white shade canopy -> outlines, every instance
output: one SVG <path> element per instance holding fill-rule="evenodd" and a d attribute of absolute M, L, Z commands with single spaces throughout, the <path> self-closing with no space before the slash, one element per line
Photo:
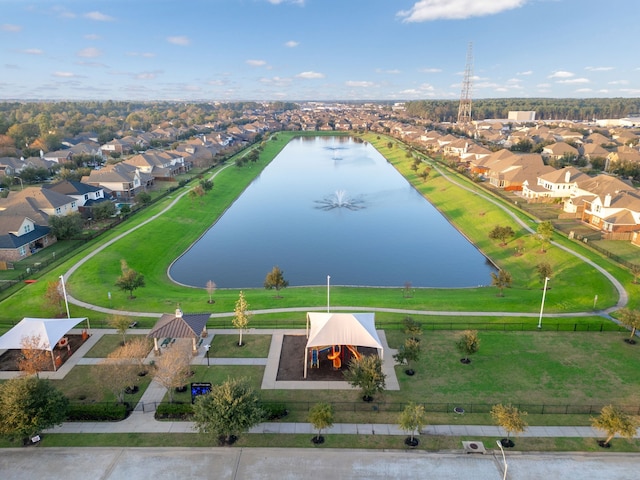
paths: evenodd
<path fill-rule="evenodd" d="M 41 343 L 35 348 L 43 350 L 52 351 L 61 338 L 79 323 L 87 319 L 86 317 L 82 318 L 56 319 L 30 318 L 25 318 L 0 338 L 0 350 L 9 349 L 22 349 L 24 339 L 36 337 L 39 337 Z"/>

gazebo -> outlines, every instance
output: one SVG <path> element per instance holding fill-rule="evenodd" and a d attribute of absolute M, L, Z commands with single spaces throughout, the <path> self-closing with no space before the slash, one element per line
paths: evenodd
<path fill-rule="evenodd" d="M 78 318 L 53 319 L 49 318 L 34 318 L 26 317 L 0 338 L 0 350 L 11 349 L 16 349 L 20 350 L 24 348 L 24 340 L 30 338 L 39 338 L 39 345 L 35 346 L 36 349 L 50 351 L 54 370 L 57 370 L 53 350 L 61 339 L 72 329 L 78 324 L 86 320 L 88 322 L 88 317 Z"/>
<path fill-rule="evenodd" d="M 160 353 L 158 338 L 174 339 L 177 338 L 192 338 L 192 349 L 194 353 L 197 352 L 197 339 L 207 335 L 206 324 L 210 317 L 210 313 L 184 314 L 178 306 L 174 314 L 163 314 L 147 336 L 154 339 L 154 350 L 156 354 Z"/>
<path fill-rule="evenodd" d="M 377 348 L 379 357 L 383 358 L 383 347 L 375 328 L 375 313 L 358 313 L 354 314 L 344 313 L 328 313 L 308 312 L 307 317 L 307 343 L 304 356 L 304 378 L 307 378 L 308 355 L 310 349 L 332 345 L 356 346 Z"/>

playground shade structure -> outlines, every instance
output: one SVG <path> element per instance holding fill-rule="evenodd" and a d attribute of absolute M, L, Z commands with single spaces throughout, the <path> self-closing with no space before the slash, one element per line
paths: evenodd
<path fill-rule="evenodd" d="M 379 357 L 383 358 L 383 348 L 375 327 L 375 313 L 330 313 L 308 312 L 307 317 L 307 343 L 304 358 L 304 377 L 307 377 L 308 355 L 310 349 L 331 345 L 338 345 L 377 348 Z"/>

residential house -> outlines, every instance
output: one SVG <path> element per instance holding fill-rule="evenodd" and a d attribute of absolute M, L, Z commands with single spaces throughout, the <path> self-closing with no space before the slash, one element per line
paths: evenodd
<path fill-rule="evenodd" d="M 488 173 L 489 182 L 495 187 L 510 191 L 522 191 L 524 182 L 533 183 L 536 179 L 554 168 L 545 165 L 539 154 L 513 154 L 491 164 Z"/>
<path fill-rule="evenodd" d="M 569 156 L 573 158 L 577 158 L 579 154 L 578 150 L 570 145 L 564 142 L 556 142 L 556 143 L 548 145 L 543 148 L 542 155 L 544 159 L 551 160 L 559 160 L 567 156 Z"/>
<path fill-rule="evenodd" d="M 597 197 L 603 198 L 607 195 L 616 195 L 621 192 L 635 190 L 633 186 L 628 182 L 607 174 L 601 174 L 594 177 L 580 177 L 576 183 L 576 187 L 569 198 L 564 201 L 564 211 L 568 213 L 574 213 L 577 217 L 581 218 L 585 207 L 585 203 L 590 203 Z"/>
<path fill-rule="evenodd" d="M 636 163 L 640 163 L 640 151 L 631 147 L 621 146 L 614 151 L 609 153 L 606 157 L 606 165 L 605 169 L 609 171 L 610 165 L 618 163 L 625 163 L 629 162 Z"/>
<path fill-rule="evenodd" d="M 134 166 L 143 172 L 150 175 L 156 180 L 173 180 L 177 175 L 188 172 L 191 167 L 191 162 L 185 161 L 184 155 L 178 152 L 174 152 L 157 150 L 148 150 L 150 151 L 135 155 L 121 163 Z"/>
<path fill-rule="evenodd" d="M 76 181 L 63 180 L 54 184 L 47 185 L 42 188 L 54 191 L 76 199 L 79 212 L 86 218 L 93 217 L 92 212 L 92 208 L 96 205 L 108 201 L 107 197 L 103 188 L 99 186 L 91 185 Z"/>
<path fill-rule="evenodd" d="M 60 150 L 51 152 L 48 152 L 40 156 L 46 160 L 60 164 L 64 163 L 71 162 L 73 158 L 73 152 L 69 148 L 64 150 Z"/>
<path fill-rule="evenodd" d="M 535 184 L 528 182 L 523 183 L 522 195 L 528 199 L 565 199 L 570 197 L 572 193 L 576 190 L 578 181 L 589 177 L 573 167 L 565 167 L 565 168 L 554 170 L 543 174 L 537 177 Z"/>
<path fill-rule="evenodd" d="M 619 234 L 628 234 L 624 236 L 612 236 L 611 239 L 619 239 L 632 240 L 634 232 L 640 232 L 640 192 L 636 191 L 623 191 L 613 195 L 607 194 L 603 197 L 597 196 L 590 202 L 585 202 L 585 207 L 582 216 L 582 220 L 586 223 L 606 233 Z"/>
<path fill-rule="evenodd" d="M 149 186 L 153 184 L 153 177 L 143 172 L 137 167 L 122 162 L 115 164 L 107 165 L 99 170 L 92 170 L 89 176 L 82 177 L 81 182 L 87 184 L 102 187 L 106 192 L 110 193 L 113 198 L 126 201 L 133 200 L 136 195 L 146 190 Z"/>
<path fill-rule="evenodd" d="M 599 158 L 604 159 L 611 153 L 600 145 L 601 144 L 592 143 L 587 143 L 583 145 L 582 154 L 587 160 L 591 161 L 592 159 Z"/>

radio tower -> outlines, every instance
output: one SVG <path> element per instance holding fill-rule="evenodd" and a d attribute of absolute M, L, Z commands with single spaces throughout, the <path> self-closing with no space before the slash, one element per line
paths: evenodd
<path fill-rule="evenodd" d="M 473 61 L 472 42 L 469 42 L 468 47 L 466 64 L 463 82 L 462 85 L 461 95 L 457 120 L 457 124 L 465 124 L 471 122 L 471 112 L 472 100 L 471 96 L 472 90 Z"/>

